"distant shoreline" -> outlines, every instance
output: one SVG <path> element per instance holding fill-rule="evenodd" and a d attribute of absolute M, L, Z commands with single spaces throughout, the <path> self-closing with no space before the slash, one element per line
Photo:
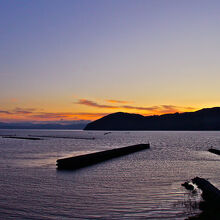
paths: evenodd
<path fill-rule="evenodd" d="M 86 131 L 103 132 L 109 132 L 107 131 L 116 132 L 177 132 L 175 131 L 181 132 L 185 131 L 190 132 L 202 131 L 207 132 L 216 131 L 220 131 L 220 130 L 92 130 L 76 129 L 69 129 L 65 128 L 67 129 L 51 128 L 0 128 L 0 130 L 63 130 L 68 131 L 66 130 L 71 131 L 71 130 L 76 131 Z"/>
<path fill-rule="evenodd" d="M 78 131 L 76 130 L 81 131 L 83 131 L 83 129 L 76 129 L 78 128 L 75 129 L 71 128 L 73 129 L 69 128 L 24 128 L 20 127 L 22 128 L 0 128 L 0 130 L 71 130 Z"/>

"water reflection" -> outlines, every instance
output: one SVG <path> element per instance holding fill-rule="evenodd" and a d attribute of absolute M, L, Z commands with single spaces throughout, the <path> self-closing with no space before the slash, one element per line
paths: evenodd
<path fill-rule="evenodd" d="M 39 141 L 0 138 L 0 218 L 9 220 L 12 215 L 14 219 L 71 219 L 75 218 L 127 219 L 149 218 L 156 219 L 169 219 L 173 218 L 184 219 L 200 212 L 197 208 L 199 194 L 189 196 L 181 185 L 186 180 L 198 176 L 209 178 L 212 183 L 220 188 L 220 177 L 219 164 L 220 158 L 206 152 L 208 146 L 216 146 L 219 142 L 219 132 L 113 132 L 107 135 L 102 132 L 63 131 L 13 130 L 11 134 L 26 136 L 31 135 L 85 137 L 94 136 L 95 140 L 59 138 L 50 138 Z M 72 156 L 140 143 L 146 143 L 151 141 L 151 149 L 146 151 L 136 153 L 72 172 L 56 172 L 56 159 Z M 1 134 L 10 134 L 9 130 L 5 131 L 1 130 Z"/>

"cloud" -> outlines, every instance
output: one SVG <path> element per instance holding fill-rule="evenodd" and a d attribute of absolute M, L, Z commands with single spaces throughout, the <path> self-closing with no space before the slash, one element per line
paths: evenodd
<path fill-rule="evenodd" d="M 125 104 L 134 103 L 132 102 L 125 101 L 117 100 L 105 100 L 106 102 L 116 104 Z"/>
<path fill-rule="evenodd" d="M 176 106 L 172 105 L 160 105 L 162 106 L 158 106 L 158 110 L 162 113 L 167 113 L 180 111 L 181 107 Z"/>
<path fill-rule="evenodd" d="M 16 114 L 30 114 L 34 113 L 37 109 L 33 108 L 17 108 L 19 107 L 15 108 L 12 112 Z"/>
<path fill-rule="evenodd" d="M 9 111 L 7 110 L 0 110 L 0 114 L 9 115 L 30 115 L 32 114 L 37 110 L 33 108 L 16 108 L 14 109 Z"/>
<path fill-rule="evenodd" d="M 156 106 L 152 107 L 153 114 L 156 115 L 167 114 L 179 112 L 179 113 L 186 112 L 190 110 L 190 111 L 197 110 L 196 108 L 190 107 L 184 107 L 172 105 L 158 105 L 160 106 Z M 145 116 L 150 115 L 152 115 L 152 113 L 150 114 L 145 114 Z"/>
<path fill-rule="evenodd" d="M 94 107 L 101 108 L 107 108 L 116 109 L 119 107 L 110 105 L 104 105 L 96 103 L 96 102 L 85 99 L 79 99 L 78 102 L 75 103 L 78 104 Z"/>
<path fill-rule="evenodd" d="M 86 99 L 82 99 L 78 100 L 77 104 L 84 105 L 92 107 L 101 108 L 118 109 L 130 109 L 139 110 L 152 111 L 157 109 L 158 108 L 157 106 L 149 107 L 132 106 L 130 105 L 106 105 L 100 104 L 96 102 Z M 125 101 L 115 101 L 117 102 L 113 102 L 116 103 L 121 103 Z"/>
<path fill-rule="evenodd" d="M 96 102 L 86 99 L 82 99 L 78 100 L 77 104 L 84 105 L 97 108 L 120 109 L 135 110 L 146 111 L 150 113 L 147 115 L 154 114 L 164 114 L 169 113 L 182 112 L 190 110 L 195 110 L 195 108 L 189 107 L 183 107 L 172 105 L 162 105 L 146 107 L 130 105 L 106 105 L 100 104 Z M 111 103 L 115 103 L 120 104 L 124 102 L 125 101 L 107 100 L 105 101 L 114 101 Z"/>
<path fill-rule="evenodd" d="M 144 107 L 136 106 L 122 105 L 124 106 L 119 106 L 120 108 L 129 109 L 139 110 L 152 111 L 156 110 L 158 107 L 157 106 L 149 107 Z"/>
<path fill-rule="evenodd" d="M 121 105 L 122 101 L 118 101 L 121 103 L 115 103 L 111 105 L 107 105 L 98 103 L 90 100 L 84 99 L 80 99 L 75 103 L 82 105 L 84 105 L 100 109 L 109 109 L 109 112 L 51 112 L 47 112 L 40 109 L 32 108 L 22 108 L 18 107 L 11 110 L 5 109 L 0 109 L 0 121 L 32 121 L 43 122 L 62 121 L 63 123 L 80 120 L 95 120 L 102 117 L 114 112 L 119 111 L 126 111 L 137 113 L 142 112 L 141 114 L 145 116 L 166 114 L 170 113 L 181 112 L 191 111 L 197 109 L 190 107 L 183 107 L 172 105 L 162 105 L 145 107 L 141 106 L 129 105 Z"/>
<path fill-rule="evenodd" d="M 75 113 L 71 112 L 47 112 L 37 111 L 37 109 L 33 108 L 16 108 L 11 110 L 3 110 L 5 109 L 0 110 L 0 116 L 1 121 L 27 121 L 59 121 L 57 120 L 62 121 L 68 120 L 66 121 L 86 120 L 93 120 L 104 116 L 110 113 L 102 113 L 78 112 Z"/>
<path fill-rule="evenodd" d="M 94 117 L 99 116 L 104 116 L 108 114 L 111 114 L 109 113 L 92 113 L 83 112 L 79 113 L 74 113 L 75 115 L 82 116 L 84 115 L 89 116 L 96 116 Z"/>
<path fill-rule="evenodd" d="M 172 105 L 161 105 L 159 109 L 157 109 L 161 112 L 159 113 L 169 113 L 178 112 L 182 112 L 190 110 L 195 110 L 195 108 L 189 107 L 184 107 Z"/>
<path fill-rule="evenodd" d="M 75 103 L 79 104 L 84 105 L 92 107 L 101 108 L 120 109 L 128 109 L 139 110 L 152 111 L 157 110 L 162 107 L 159 106 L 145 107 L 129 105 L 106 105 L 100 104 L 96 102 L 86 99 L 79 99 L 81 100 L 77 100 L 79 101 Z M 122 102 L 124 101 L 119 101 L 119 103 Z"/>
<path fill-rule="evenodd" d="M 37 110 L 33 108 L 16 108 L 10 111 L 6 110 L 0 110 L 0 114 L 10 114 L 8 115 L 17 114 L 21 114 L 25 115 L 28 114 L 32 114 Z"/>
<path fill-rule="evenodd" d="M 70 116 L 70 113 L 59 113 L 43 112 L 38 112 L 34 114 L 30 117 L 39 118 L 45 119 L 62 118 L 60 119 L 64 118 L 68 118 L 66 117 Z"/>
<path fill-rule="evenodd" d="M 64 125 L 77 124 L 86 124 L 92 121 L 90 120 L 51 120 L 49 121 L 32 121 L 32 123 L 39 124 L 60 124 Z"/>
<path fill-rule="evenodd" d="M 53 113 L 49 112 L 41 112 L 34 114 L 28 117 L 40 120 L 75 120 L 93 120 L 106 115 L 110 113 L 96 113 L 78 112 L 80 113 L 64 112 Z"/>
<path fill-rule="evenodd" d="M 0 110 L 0 114 L 12 114 L 10 111 Z"/>

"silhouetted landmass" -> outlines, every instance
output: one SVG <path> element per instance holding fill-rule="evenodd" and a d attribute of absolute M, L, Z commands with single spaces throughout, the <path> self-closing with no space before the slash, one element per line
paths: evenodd
<path fill-rule="evenodd" d="M 4 123 L 0 122 L 0 129 L 83 129 L 86 125 L 88 123 L 82 123 L 64 124 L 44 124 L 26 123 Z"/>
<path fill-rule="evenodd" d="M 201 110 L 194 112 L 177 113 L 171 114 L 166 114 L 158 116 L 144 116 L 137 114 L 132 114 L 120 112 L 108 115 L 102 118 L 88 124 L 85 128 L 85 130 L 220 130 L 220 107 L 215 107 L 213 108 L 201 109 Z"/>

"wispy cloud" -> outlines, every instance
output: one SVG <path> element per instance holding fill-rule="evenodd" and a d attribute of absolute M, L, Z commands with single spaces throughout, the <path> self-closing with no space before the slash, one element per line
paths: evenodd
<path fill-rule="evenodd" d="M 191 107 L 183 107 L 172 105 L 163 105 L 144 107 L 145 106 L 125 105 L 120 105 L 120 103 L 115 103 L 111 105 L 107 105 L 98 103 L 87 99 L 79 99 L 76 103 L 78 104 L 96 108 L 99 109 L 103 109 L 104 112 L 47 112 L 40 109 L 32 108 L 22 108 L 18 107 L 11 110 L 5 109 L 0 109 L 0 121 L 31 121 L 44 122 L 49 121 L 47 122 L 58 121 L 63 122 L 67 121 L 88 120 L 95 120 L 99 118 L 114 112 L 119 111 L 125 111 L 132 112 L 136 113 L 141 111 L 141 114 L 146 116 L 151 115 L 158 115 L 170 113 L 190 111 L 197 110 Z M 105 112 L 105 108 L 109 110 L 109 112 Z"/>
<path fill-rule="evenodd" d="M 149 111 L 153 111 L 157 109 L 158 107 L 159 106 L 147 107 L 133 106 L 125 105 L 121 105 L 123 106 L 117 106 L 120 108 L 129 109 L 140 110 Z"/>
<path fill-rule="evenodd" d="M 147 115 L 152 114 L 162 114 L 178 112 L 182 112 L 191 110 L 195 110 L 194 108 L 190 107 L 183 107 L 172 105 L 162 105 L 146 107 L 141 106 L 129 105 L 119 105 L 120 104 L 124 102 L 125 101 L 116 101 L 116 103 L 114 99 L 112 103 L 117 104 L 119 104 L 117 105 L 106 105 L 97 103 L 97 102 L 86 99 L 81 99 L 79 100 L 78 100 L 77 104 L 83 105 L 96 108 L 111 109 L 120 109 L 133 110 L 144 111 L 148 113 Z M 110 101 L 112 101 L 111 99 Z"/>
<path fill-rule="evenodd" d="M 0 114 L 10 114 L 8 115 L 12 114 L 10 111 L 0 110 Z"/>
<path fill-rule="evenodd" d="M 161 105 L 160 112 L 163 113 L 178 112 L 191 111 L 196 110 L 195 108 L 191 107 L 186 107 L 171 105 Z"/>
<path fill-rule="evenodd" d="M 153 106 L 152 108 L 152 113 L 148 114 L 143 114 L 146 115 L 152 115 L 153 112 L 154 116 L 155 115 L 167 114 L 179 112 L 180 113 L 184 112 L 197 110 L 196 108 L 190 107 L 186 107 L 171 105 L 161 105 L 157 106 Z"/>
<path fill-rule="evenodd" d="M 78 102 L 75 103 L 78 104 L 94 107 L 99 108 L 108 108 L 115 109 L 119 108 L 117 106 L 107 105 L 99 104 L 96 102 L 90 100 L 84 99 L 79 99 Z"/>
<path fill-rule="evenodd" d="M 104 116 L 108 114 L 109 113 L 95 113 L 81 112 L 77 113 L 67 112 L 60 112 L 56 113 L 48 112 L 38 112 L 40 113 L 33 114 L 31 117 L 39 118 L 44 119 L 64 119 L 75 120 L 75 119 L 79 120 L 81 117 L 86 118 L 95 118 Z"/>
<path fill-rule="evenodd" d="M 19 107 L 15 108 L 12 112 L 16 114 L 31 114 L 36 111 L 38 110 L 34 108 L 17 108 Z"/>
<path fill-rule="evenodd" d="M 10 110 L 0 110 L 0 114 L 10 114 L 8 115 L 17 114 L 24 114 L 22 115 L 30 114 L 34 113 L 37 109 L 33 108 L 18 108 L 18 107 L 14 109 L 9 111 Z"/>
<path fill-rule="evenodd" d="M 93 113 L 81 112 L 79 113 L 74 113 L 74 115 L 81 116 L 85 116 L 83 115 L 94 117 L 100 116 L 104 116 L 108 114 L 111 114 L 109 113 Z"/>
<path fill-rule="evenodd" d="M 134 103 L 132 102 L 119 100 L 114 100 L 110 99 L 112 100 L 105 100 L 106 102 L 114 104 L 125 104 Z"/>
<path fill-rule="evenodd" d="M 32 123 L 43 124 L 60 124 L 64 125 L 77 124 L 82 124 L 80 123 L 85 124 L 91 122 L 91 120 L 65 120 L 61 119 L 63 120 L 58 120 L 42 121 L 32 121 Z"/>
<path fill-rule="evenodd" d="M 159 108 L 157 110 L 161 113 L 167 113 L 181 111 L 179 110 L 183 108 L 181 107 L 180 107 L 172 105 L 162 105 L 157 107 Z"/>
<path fill-rule="evenodd" d="M 71 112 L 45 112 L 37 111 L 37 109 L 31 108 L 16 108 L 9 111 L 10 110 L 0 110 L 0 121 L 5 121 L 3 122 L 11 121 L 9 122 L 18 121 L 31 121 L 31 122 L 35 121 L 39 122 L 40 121 L 44 122 L 45 121 L 51 122 L 54 121 L 59 121 L 63 123 L 65 121 L 70 121 L 89 120 L 91 121 L 109 114 L 110 113 L 102 113 L 78 112 L 75 113 Z"/>

